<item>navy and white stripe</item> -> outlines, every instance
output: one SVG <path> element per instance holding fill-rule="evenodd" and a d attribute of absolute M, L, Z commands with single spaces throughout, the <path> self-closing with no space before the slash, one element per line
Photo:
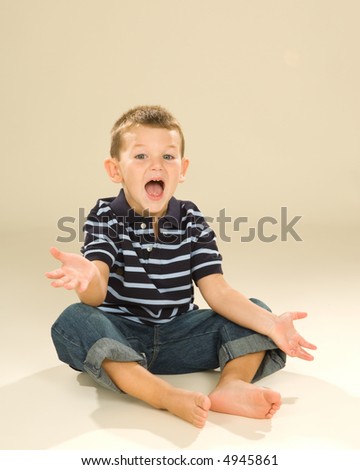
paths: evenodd
<path fill-rule="evenodd" d="M 159 220 L 158 237 L 155 237 L 151 217 L 143 217 L 135 213 L 128 205 L 122 189 L 118 197 L 101 199 L 91 211 L 85 225 L 85 241 L 82 252 L 88 260 L 100 260 L 109 265 L 110 273 L 107 296 L 104 302 L 99 308 L 105 312 L 118 314 L 134 321 L 148 323 L 163 323 L 171 320 L 178 315 L 198 308 L 194 303 L 193 283 L 210 274 L 222 273 L 221 263 L 222 259 L 217 247 L 215 235 L 208 225 L 198 208 L 191 201 L 181 201 L 174 198 L 170 200 L 167 214 Z"/>

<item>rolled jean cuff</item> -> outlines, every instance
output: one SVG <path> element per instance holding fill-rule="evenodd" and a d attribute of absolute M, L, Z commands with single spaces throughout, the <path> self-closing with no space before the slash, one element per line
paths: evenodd
<path fill-rule="evenodd" d="M 89 349 L 84 364 L 84 369 L 96 382 L 109 389 L 117 392 L 121 391 L 113 382 L 102 367 L 102 364 L 105 359 L 121 362 L 137 362 L 145 368 L 147 365 L 146 357 L 139 354 L 135 351 L 127 346 L 115 340 L 108 338 L 101 338 Z"/>
<path fill-rule="evenodd" d="M 266 336 L 257 333 L 242 338 L 233 340 L 226 343 L 220 348 L 219 355 L 219 360 L 221 371 L 225 367 L 226 363 L 233 359 L 253 353 L 265 351 L 265 356 L 252 381 L 255 382 L 285 367 L 286 359 L 286 354 L 278 348 L 272 340 Z"/>

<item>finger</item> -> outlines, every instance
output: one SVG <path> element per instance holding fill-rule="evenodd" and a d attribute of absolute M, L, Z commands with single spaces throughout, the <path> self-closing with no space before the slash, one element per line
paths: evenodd
<path fill-rule="evenodd" d="M 62 277 L 54 281 L 51 285 L 54 287 L 64 287 L 73 280 L 71 279 L 73 278 L 68 277 L 70 276 L 62 275 Z"/>
<path fill-rule="evenodd" d="M 51 247 L 50 252 L 53 257 L 61 262 L 65 261 L 64 260 L 65 253 L 63 252 L 62 252 L 55 247 Z"/>
<path fill-rule="evenodd" d="M 72 285 L 77 283 L 77 279 L 72 276 L 66 275 L 64 275 L 62 279 L 61 279 L 63 283 L 63 287 L 68 290 L 72 289 L 73 288 Z"/>
<path fill-rule="evenodd" d="M 89 283 L 89 281 L 85 279 L 83 279 L 83 280 L 79 282 L 79 286 L 78 289 L 79 293 L 81 293 L 85 291 L 88 287 Z"/>
<path fill-rule="evenodd" d="M 76 288 L 78 285 L 78 280 L 76 279 L 72 279 L 67 282 L 64 283 L 64 288 L 68 290 L 72 290 Z"/>
<path fill-rule="evenodd" d="M 307 317 L 309 315 L 305 312 L 291 312 L 292 319 L 295 320 L 303 319 Z"/>
<path fill-rule="evenodd" d="M 56 280 L 51 283 L 51 286 L 57 288 L 63 287 L 64 283 L 65 282 L 61 279 L 57 280 Z"/>
<path fill-rule="evenodd" d="M 45 275 L 47 278 L 52 279 L 56 279 L 61 278 L 64 274 L 62 270 L 61 269 L 57 269 L 50 272 L 46 272 Z"/>
<path fill-rule="evenodd" d="M 303 349 L 302 344 L 300 341 L 296 344 L 290 345 L 290 347 L 287 353 L 290 357 L 297 357 L 306 360 L 311 361 L 315 358 L 309 353 Z"/>
<path fill-rule="evenodd" d="M 317 348 L 317 346 L 304 340 L 304 341 L 300 343 L 302 347 L 313 350 L 316 350 Z"/>
<path fill-rule="evenodd" d="M 301 336 L 299 335 L 298 339 L 298 343 L 299 347 L 305 348 L 307 349 L 316 350 L 317 348 L 317 346 L 312 343 L 311 343 L 306 340 Z"/>
<path fill-rule="evenodd" d="M 296 355 L 296 357 L 300 358 L 301 359 L 309 361 L 313 361 L 314 360 L 314 356 L 310 354 L 304 350 L 300 348 Z"/>
<path fill-rule="evenodd" d="M 59 250 L 55 247 L 51 247 L 50 250 L 51 255 L 57 259 L 58 259 L 59 253 L 60 255 L 60 250 Z"/>

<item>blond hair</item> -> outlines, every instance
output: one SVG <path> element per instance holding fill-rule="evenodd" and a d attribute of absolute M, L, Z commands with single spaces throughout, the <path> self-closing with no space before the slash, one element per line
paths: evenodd
<path fill-rule="evenodd" d="M 160 106 L 139 106 L 129 110 L 118 119 L 111 130 L 111 144 L 110 153 L 111 157 L 119 159 L 121 147 L 121 138 L 123 134 L 133 126 L 138 125 L 142 125 L 159 128 L 164 128 L 170 130 L 175 130 L 179 133 L 181 141 L 181 157 L 184 157 L 185 142 L 183 133 L 179 123 L 166 109 Z"/>

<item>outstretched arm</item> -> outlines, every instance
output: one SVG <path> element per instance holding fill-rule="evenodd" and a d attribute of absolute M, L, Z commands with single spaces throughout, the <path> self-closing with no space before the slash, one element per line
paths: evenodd
<path fill-rule="evenodd" d="M 304 349 L 316 350 L 316 346 L 306 341 L 296 330 L 293 323 L 294 320 L 305 318 L 307 314 L 303 312 L 288 312 L 278 316 L 258 306 L 249 300 L 242 294 L 231 287 L 225 280 L 221 274 L 213 274 L 202 278 L 198 282 L 198 286 L 203 297 L 210 307 L 215 311 L 226 318 L 240 325 L 258 332 L 271 338 L 280 349 L 290 356 L 297 357 L 306 360 L 313 360 L 313 356 Z"/>
<path fill-rule="evenodd" d="M 52 246 L 50 252 L 53 257 L 62 263 L 61 267 L 45 274 L 49 279 L 53 279 L 52 286 L 57 288 L 62 287 L 68 290 L 75 290 L 80 300 L 88 305 L 97 306 L 103 302 L 106 296 L 109 273 L 109 268 L 106 263 L 99 261 L 90 261 L 80 255 L 76 254 L 63 252 Z"/>

